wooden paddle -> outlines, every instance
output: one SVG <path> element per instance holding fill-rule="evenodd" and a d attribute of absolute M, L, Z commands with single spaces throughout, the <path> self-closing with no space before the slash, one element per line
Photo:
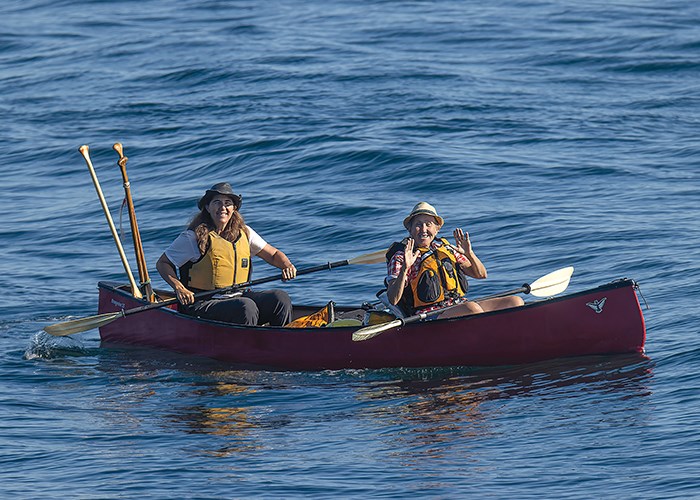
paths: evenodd
<path fill-rule="evenodd" d="M 102 314 L 55 324 L 44 327 L 45 331 L 54 336 L 65 336 L 85 331 L 105 325 L 125 316 L 177 303 L 178 299 L 174 298 L 159 302 L 152 303 L 132 309 Z M 372 264 L 384 262 L 386 249 L 361 255 L 352 259 L 329 263 L 297 271 L 297 275 L 307 274 L 323 270 L 355 264 Z M 255 280 L 221 289 L 196 293 L 194 298 L 201 299 L 214 295 L 283 279 L 281 274 Z"/>
<path fill-rule="evenodd" d="M 483 300 L 508 296 L 520 293 L 529 294 L 538 297 L 549 297 L 563 292 L 567 288 L 574 270 L 574 267 L 566 267 L 548 274 L 540 278 L 530 285 L 526 283 L 522 287 L 505 292 L 476 299 L 476 302 Z M 419 314 L 405 318 L 400 318 L 390 322 L 367 326 L 354 332 L 352 336 L 352 341 L 363 341 L 374 337 L 388 330 L 425 319 L 428 317 L 440 314 L 446 310 L 456 307 L 462 304 L 455 304 L 447 307 L 426 313 Z"/>
<path fill-rule="evenodd" d="M 92 178 L 97 194 L 101 204 L 109 226 L 116 245 L 125 270 L 130 283 L 133 295 L 138 298 L 142 298 L 141 292 L 136 284 L 123 248 L 102 191 L 89 155 L 89 148 L 86 144 L 79 148 L 79 151 L 85 160 Z"/>
<path fill-rule="evenodd" d="M 129 158 L 123 155 L 123 147 L 121 143 L 115 143 L 112 148 L 118 153 L 119 157 L 118 164 L 121 170 L 123 180 L 123 184 L 130 222 L 133 243 L 138 269 L 140 284 L 140 288 L 150 302 L 154 302 L 154 296 L 145 258 L 134 207 L 129 180 L 126 169 L 126 164 Z"/>

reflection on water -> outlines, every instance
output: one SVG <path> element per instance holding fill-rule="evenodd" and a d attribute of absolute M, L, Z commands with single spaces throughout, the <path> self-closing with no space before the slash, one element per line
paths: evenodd
<path fill-rule="evenodd" d="M 220 402 L 218 406 L 207 406 L 203 404 L 190 405 L 174 408 L 175 412 L 169 416 L 168 421 L 175 424 L 189 434 L 206 434 L 226 438 L 224 444 L 211 449 L 200 449 L 201 454 L 217 457 L 223 457 L 239 453 L 257 450 L 262 447 L 250 431 L 259 426 L 255 419 L 251 417 L 249 408 L 242 406 L 229 406 L 221 404 L 227 402 L 229 396 L 241 399 L 244 395 L 256 392 L 253 388 L 233 382 L 213 380 L 209 385 L 201 385 L 189 393 L 200 401 Z"/>
<path fill-rule="evenodd" d="M 512 418 L 520 410 L 531 411 L 532 407 L 544 402 L 551 409 L 575 396 L 579 404 L 589 396 L 593 405 L 612 394 L 613 402 L 608 402 L 608 409 L 617 404 L 638 405 L 651 394 L 650 381 L 653 374 L 653 363 L 644 357 L 634 355 L 578 358 L 506 368 L 469 369 L 460 374 L 458 369 L 445 379 L 443 370 L 437 370 L 432 379 L 426 370 L 419 371 L 423 378 L 411 379 L 411 370 L 401 370 L 402 379 L 381 381 L 357 387 L 357 398 L 363 402 L 363 414 L 371 420 L 374 427 L 394 427 L 394 432 L 384 435 L 387 439 L 387 446 L 392 446 L 408 465 L 418 459 L 434 459 L 443 458 L 453 451 L 452 443 L 459 447 L 462 458 L 469 453 L 471 441 L 487 439 L 499 433 L 505 418 Z"/>
<path fill-rule="evenodd" d="M 590 409 L 599 403 L 611 416 L 624 406 L 626 418 L 645 414 L 644 402 L 651 393 L 650 384 L 653 374 L 653 362 L 637 355 L 577 358 L 506 368 L 461 368 L 362 370 L 315 372 L 274 372 L 235 370 L 216 362 L 145 350 L 125 350 L 105 351 L 99 358 L 98 371 L 107 376 L 112 391 L 100 391 L 99 405 L 108 421 L 137 436 L 154 428 L 165 435 L 175 432 L 207 438 L 194 440 L 174 440 L 190 454 L 219 458 L 246 453 L 266 453 L 285 447 L 289 435 L 324 432 L 329 428 L 342 428 L 346 435 L 372 444 L 376 452 L 409 467 L 423 459 L 442 461 L 459 452 L 460 460 L 469 460 L 475 446 L 485 440 L 498 440 L 502 434 L 512 431 L 521 415 L 534 412 L 543 404 L 553 413 L 559 407 L 573 419 L 582 411 L 585 419 L 594 412 Z M 333 435 L 327 435 L 327 447 L 339 446 Z M 582 408 L 569 408 L 573 401 Z M 564 418 L 558 425 L 568 425 Z"/>

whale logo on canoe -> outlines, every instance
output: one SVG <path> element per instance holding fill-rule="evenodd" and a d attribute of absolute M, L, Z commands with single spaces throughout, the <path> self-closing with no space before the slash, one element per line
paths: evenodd
<path fill-rule="evenodd" d="M 586 304 L 588 306 L 592 309 L 598 314 L 602 313 L 604 305 L 607 299 L 607 297 L 597 300 L 595 300 Z"/>

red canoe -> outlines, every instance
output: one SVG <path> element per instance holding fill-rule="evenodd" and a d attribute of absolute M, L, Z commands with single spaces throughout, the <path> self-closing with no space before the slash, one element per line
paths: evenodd
<path fill-rule="evenodd" d="M 352 333 L 360 327 L 311 328 L 249 327 L 193 318 L 168 307 L 156 308 L 121 318 L 100 328 L 101 342 L 144 346 L 212 358 L 241 366 L 283 370 L 310 370 L 362 368 L 513 365 L 564 357 L 607 354 L 643 353 L 646 333 L 644 320 L 633 280 L 621 279 L 599 287 L 555 298 L 530 302 L 522 307 L 465 317 L 407 324 L 362 342 L 352 341 Z M 108 313 L 143 306 L 146 302 L 132 297 L 127 287 L 105 282 L 99 282 L 99 313 Z M 361 309 L 335 307 L 339 317 L 362 318 L 366 312 Z M 295 315 L 307 314 L 319 308 L 295 307 Z"/>

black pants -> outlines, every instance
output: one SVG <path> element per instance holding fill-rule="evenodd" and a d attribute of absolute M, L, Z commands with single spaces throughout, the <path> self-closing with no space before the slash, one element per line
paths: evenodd
<path fill-rule="evenodd" d="M 198 317 L 251 326 L 269 323 L 272 326 L 283 326 L 291 321 L 292 313 L 292 304 L 289 295 L 281 290 L 274 289 L 261 291 L 245 290 L 241 296 L 232 298 L 210 299 L 198 301 L 188 306 L 181 306 L 181 311 L 186 314 Z"/>

